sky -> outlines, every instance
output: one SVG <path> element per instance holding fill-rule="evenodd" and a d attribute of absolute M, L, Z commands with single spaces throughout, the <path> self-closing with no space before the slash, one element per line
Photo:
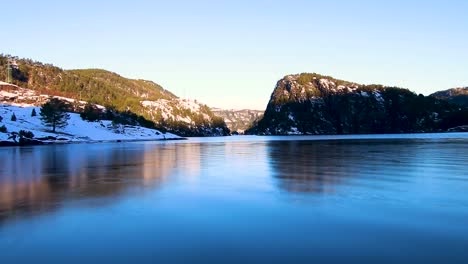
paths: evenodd
<path fill-rule="evenodd" d="M 343 1 L 333 0 L 243 1 L 143 1 L 139 0 L 127 1 L 55 1 L 49 0 L 35 1 L 24 0 L 2 2 L 2 21 L 0 52 L 52 64 L 66 69 L 89 68 L 101 68 L 115 72 L 125 77 L 152 80 L 179 96 L 194 99 L 214 107 L 241 109 L 246 108 L 264 110 L 277 81 L 286 75 L 305 72 L 314 72 L 364 84 L 380 84 L 402 87 L 427 95 L 438 90 L 468 85 L 468 1 L 462 0 L 431 1 L 407 0 L 382 1 L 376 0 Z"/>

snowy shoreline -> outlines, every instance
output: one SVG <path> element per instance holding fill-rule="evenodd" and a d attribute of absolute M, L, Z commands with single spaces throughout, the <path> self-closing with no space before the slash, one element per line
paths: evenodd
<path fill-rule="evenodd" d="M 90 144 L 113 143 L 122 143 L 139 142 L 143 142 L 166 141 L 170 141 L 189 140 L 186 138 L 180 137 L 182 138 L 162 139 L 137 139 L 131 140 L 133 139 L 123 140 L 103 140 L 81 141 L 59 141 L 61 140 L 55 141 L 39 141 L 42 142 L 37 144 L 33 143 L 29 143 L 23 144 L 19 143 L 15 143 L 12 141 L 1 141 L 0 139 L 0 147 L 13 147 L 20 146 L 18 147 L 27 146 L 38 146 L 57 145 L 80 144 Z"/>
<path fill-rule="evenodd" d="M 39 117 L 40 108 L 33 106 L 24 107 L 5 104 L 0 104 L 0 115 L 2 119 L 0 122 L 0 127 L 5 127 L 7 132 L 0 132 L 0 146 L 36 145 L 51 144 L 92 143 L 121 142 L 144 141 L 185 140 L 185 138 L 169 133 L 163 133 L 157 130 L 137 126 L 114 124 L 109 120 L 104 120 L 96 122 L 89 122 L 82 119 L 78 113 L 70 113 L 70 118 L 67 126 L 62 129 L 58 129 L 56 133 L 52 133 L 49 128 L 43 125 Z M 14 140 L 13 135 L 18 134 L 20 130 L 33 132 L 34 136 L 31 140 L 23 138 L 21 145 L 18 135 Z M 37 114 L 35 117 L 31 115 L 33 108 Z M 16 118 L 16 121 L 12 120 L 13 114 Z"/>

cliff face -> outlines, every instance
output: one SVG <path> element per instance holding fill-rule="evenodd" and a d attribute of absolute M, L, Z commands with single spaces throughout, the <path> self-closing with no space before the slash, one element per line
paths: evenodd
<path fill-rule="evenodd" d="M 212 112 L 217 116 L 223 118 L 226 124 L 232 133 L 238 133 L 242 134 L 263 116 L 263 111 L 246 109 L 240 110 L 228 110 L 216 108 L 211 108 Z"/>
<path fill-rule="evenodd" d="M 290 75 L 286 76 L 278 82 L 272 94 L 263 118 L 246 132 L 250 134 L 273 135 L 308 134 L 347 134 L 437 132 L 467 123 L 468 119 L 466 110 L 439 99 L 416 94 L 406 89 L 376 85 L 362 85 L 316 74 L 302 73 L 304 74 Z"/>

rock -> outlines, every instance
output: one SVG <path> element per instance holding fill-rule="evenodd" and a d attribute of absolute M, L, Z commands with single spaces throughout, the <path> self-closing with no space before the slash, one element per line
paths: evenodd
<path fill-rule="evenodd" d="M 42 141 L 34 139 L 24 138 L 26 137 L 21 137 L 18 144 L 19 146 L 23 146 L 38 145 L 43 145 L 44 143 Z"/>
<path fill-rule="evenodd" d="M 27 146 L 38 145 L 42 145 L 45 143 L 39 140 L 26 138 L 25 137 L 21 137 L 20 139 L 19 137 L 19 142 L 7 141 L 0 141 L 0 146 Z"/>
<path fill-rule="evenodd" d="M 57 138 L 52 136 L 48 136 L 46 137 L 36 138 L 36 139 L 44 141 L 45 140 L 57 140 Z"/>
<path fill-rule="evenodd" d="M 16 146 L 19 144 L 14 142 L 9 141 L 0 141 L 0 146 Z"/>
<path fill-rule="evenodd" d="M 248 134 L 273 135 L 314 134 L 363 134 L 432 132 L 445 131 L 451 127 L 468 124 L 468 111 L 460 106 L 429 96 L 418 95 L 408 90 L 395 87 L 387 87 L 380 85 L 362 85 L 317 74 L 303 74 L 289 75 L 278 81 L 272 94 L 263 118 L 253 127 L 245 132 Z"/>

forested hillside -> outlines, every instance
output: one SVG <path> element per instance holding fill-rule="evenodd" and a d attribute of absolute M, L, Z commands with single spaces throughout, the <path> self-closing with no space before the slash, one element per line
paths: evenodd
<path fill-rule="evenodd" d="M 432 94 L 431 95 L 431 96 L 456 104 L 463 106 L 468 107 L 468 87 L 463 87 L 465 88 L 455 88 L 437 92 Z"/>
<path fill-rule="evenodd" d="M 395 87 L 387 87 L 380 85 L 363 85 L 313 73 L 302 73 L 304 74 L 289 75 L 279 80 L 272 94 L 263 118 L 246 132 L 252 134 L 280 135 L 289 134 L 343 134 L 441 132 L 459 126 L 468 125 L 468 109 L 431 96 L 418 95 L 406 89 Z"/>
<path fill-rule="evenodd" d="M 7 67 L 9 62 L 11 66 L 10 76 L 12 83 L 21 87 L 31 89 L 43 94 L 61 96 L 90 102 L 113 108 L 119 111 L 129 111 L 141 116 L 155 123 L 157 127 L 166 129 L 171 132 L 184 136 L 199 136 L 228 135 L 229 131 L 222 118 L 215 116 L 207 106 L 194 101 L 184 100 L 179 98 L 152 81 L 128 79 L 115 73 L 100 69 L 64 70 L 50 64 L 46 64 L 28 59 L 22 59 L 6 55 L 0 55 L 0 80 L 8 80 L 8 75 Z"/>

